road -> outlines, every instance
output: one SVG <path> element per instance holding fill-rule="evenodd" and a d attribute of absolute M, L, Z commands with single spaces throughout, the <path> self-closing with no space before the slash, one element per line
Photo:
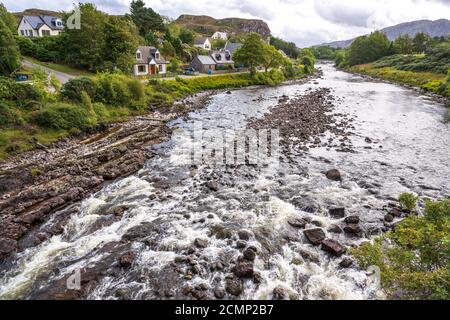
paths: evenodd
<path fill-rule="evenodd" d="M 34 63 L 28 60 L 24 60 L 22 63 L 24 66 L 34 68 L 40 68 L 50 74 L 54 74 L 56 77 L 61 83 L 61 84 L 65 84 L 67 82 L 71 79 L 75 78 L 75 76 L 55 70 L 39 64 Z"/>

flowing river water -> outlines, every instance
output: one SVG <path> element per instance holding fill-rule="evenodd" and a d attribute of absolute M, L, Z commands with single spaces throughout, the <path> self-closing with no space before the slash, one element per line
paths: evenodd
<path fill-rule="evenodd" d="M 183 165 L 178 151 L 187 142 L 178 136 L 152 150 L 156 155 L 135 175 L 116 181 L 82 202 L 80 213 L 71 217 L 63 233 L 17 255 L 13 264 L 0 273 L 0 299 L 35 298 L 78 269 L 94 267 L 106 259 L 109 250 L 98 250 L 109 243 L 118 243 L 133 228 L 144 225 L 145 237 L 130 243 L 129 249 L 136 253 L 131 268 L 122 269 L 113 263 L 91 287 L 86 299 L 119 299 L 193 298 L 188 292 L 203 291 L 196 297 L 211 298 L 224 295 L 232 265 L 242 254 L 242 247 L 253 246 L 257 252 L 253 278 L 240 280 L 225 295 L 225 299 L 270 299 L 276 294 L 294 299 L 383 299 L 375 280 L 365 271 L 355 267 L 343 268 L 338 265 L 342 259 L 333 257 L 306 241 L 302 231 L 291 227 L 287 222 L 290 217 L 301 216 L 311 222 L 305 228 L 320 226 L 325 230 L 341 221 L 327 213 L 330 207 L 345 207 L 347 215 L 359 215 L 365 237 L 350 237 L 344 233 L 326 235 L 349 247 L 365 241 L 383 231 L 385 210 L 400 193 L 407 191 L 435 199 L 450 196 L 450 127 L 445 121 L 446 108 L 429 98 L 399 86 L 373 81 L 337 70 L 329 64 L 320 64 L 324 74 L 320 79 L 303 84 L 292 84 L 268 88 L 248 88 L 214 95 L 204 108 L 189 115 L 188 119 L 200 121 L 205 128 L 242 130 L 250 119 L 263 116 L 284 95 L 292 97 L 309 89 L 330 88 L 336 100 L 334 112 L 348 115 L 354 118 L 351 140 L 356 153 L 340 152 L 320 146 L 301 153 L 282 154 L 280 163 L 261 166 L 214 167 L 208 165 L 196 167 Z M 127 208 L 119 220 L 97 227 L 105 209 Z M 336 167 L 343 174 L 342 182 L 329 181 L 323 172 Z M 210 180 L 218 181 L 219 190 L 215 193 L 204 186 Z M 200 248 L 192 249 L 197 238 L 208 240 Z M 184 118 L 170 124 L 178 127 L 188 126 Z"/>

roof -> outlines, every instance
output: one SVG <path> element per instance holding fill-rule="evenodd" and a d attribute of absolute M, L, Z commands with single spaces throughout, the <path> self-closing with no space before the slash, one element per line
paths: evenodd
<path fill-rule="evenodd" d="M 200 37 L 196 39 L 194 44 L 197 45 L 202 45 L 209 39 L 206 37 Z"/>
<path fill-rule="evenodd" d="M 141 51 L 141 59 L 137 59 L 138 64 L 139 63 L 146 64 L 150 63 L 150 62 L 153 58 L 157 64 L 167 64 L 167 63 L 160 55 L 160 59 L 155 59 L 153 55 L 157 52 L 159 52 L 157 48 L 152 46 L 139 46 L 137 50 Z"/>
<path fill-rule="evenodd" d="M 225 45 L 224 49 L 225 51 L 229 51 L 232 54 L 239 48 L 242 46 L 242 43 L 233 43 L 227 42 Z"/>
<path fill-rule="evenodd" d="M 234 62 L 232 61 L 231 54 L 227 51 L 214 51 L 211 55 L 212 59 L 214 60 L 216 64 L 233 64 Z"/>
<path fill-rule="evenodd" d="M 43 25 L 47 25 L 50 28 L 54 30 L 61 30 L 65 27 L 61 26 L 57 26 L 56 24 L 56 20 L 61 20 L 60 18 L 53 16 L 23 16 L 24 19 L 31 25 L 33 29 L 37 30 L 43 26 Z"/>
<path fill-rule="evenodd" d="M 211 56 L 202 55 L 198 55 L 197 58 L 202 64 L 207 65 L 215 65 L 216 63 Z"/>

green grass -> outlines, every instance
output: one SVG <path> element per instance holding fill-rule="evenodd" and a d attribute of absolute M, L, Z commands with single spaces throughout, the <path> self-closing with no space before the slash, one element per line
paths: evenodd
<path fill-rule="evenodd" d="M 85 70 L 77 69 L 67 65 L 62 64 L 58 64 L 51 62 L 43 62 L 31 57 L 25 57 L 25 59 L 36 64 L 41 65 L 48 68 L 64 73 L 75 76 L 86 76 L 90 77 L 95 76 L 95 74 L 91 72 Z"/>
<path fill-rule="evenodd" d="M 439 88 L 445 81 L 447 75 L 443 74 L 430 72 L 420 72 L 399 70 L 393 67 L 377 67 L 375 63 L 371 63 L 367 64 L 354 66 L 348 69 L 352 72 L 360 73 L 387 80 L 403 84 L 406 84 L 415 86 L 437 93 Z"/>

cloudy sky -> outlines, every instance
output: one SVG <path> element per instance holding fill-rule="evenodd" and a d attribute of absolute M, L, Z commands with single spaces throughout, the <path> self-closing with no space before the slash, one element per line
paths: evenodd
<path fill-rule="evenodd" d="M 450 0 L 305 0 L 159 0 L 144 0 L 148 5 L 161 14 L 175 19 L 181 14 L 204 14 L 219 18 L 229 17 L 258 18 L 265 20 L 275 36 L 294 42 L 301 47 L 337 40 L 344 40 L 389 26 L 403 22 L 422 19 L 429 19 L 433 20 L 450 17 Z M 27 8 L 40 8 L 59 11 L 71 8 L 75 0 L 1 0 L 10 11 L 20 11 Z M 92 2 L 97 4 L 98 8 L 107 12 L 117 14 L 122 14 L 128 11 L 130 0 L 84 0 L 80 2 Z"/>

